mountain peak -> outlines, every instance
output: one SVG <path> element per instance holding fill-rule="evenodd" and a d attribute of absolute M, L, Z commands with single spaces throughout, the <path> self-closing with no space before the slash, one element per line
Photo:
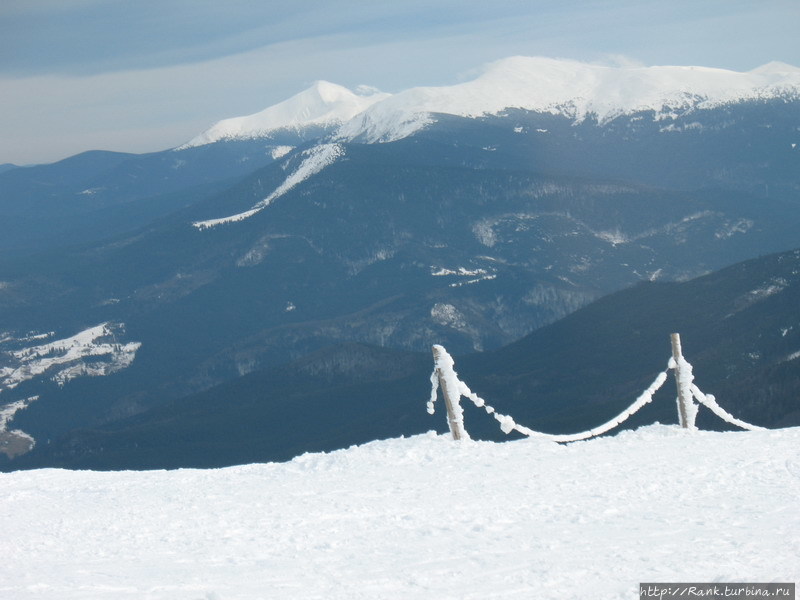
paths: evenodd
<path fill-rule="evenodd" d="M 191 140 L 179 149 L 207 144 L 226 139 L 245 139 L 259 137 L 275 130 L 289 128 L 299 129 L 310 126 L 326 125 L 333 126 L 340 125 L 366 109 L 371 105 L 390 96 L 371 88 L 361 87 L 358 94 L 345 87 L 324 80 L 320 80 L 313 83 L 310 87 L 286 100 L 253 114 L 247 116 L 224 119 Z"/>

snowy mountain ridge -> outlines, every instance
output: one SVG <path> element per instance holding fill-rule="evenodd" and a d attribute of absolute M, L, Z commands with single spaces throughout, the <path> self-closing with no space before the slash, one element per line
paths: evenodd
<path fill-rule="evenodd" d="M 578 121 L 594 115 L 601 124 L 622 115 L 651 110 L 660 118 L 668 118 L 696 109 L 713 108 L 727 103 L 785 96 L 800 97 L 800 68 L 778 62 L 772 62 L 747 72 L 695 66 L 610 66 L 553 58 L 516 56 L 490 63 L 476 79 L 455 85 L 411 88 L 394 94 L 382 93 L 370 88 L 356 93 L 336 84 L 321 81 L 285 101 L 252 115 L 223 120 L 191 140 L 183 148 L 211 143 L 219 140 L 256 138 L 281 128 L 295 128 L 316 125 L 341 125 L 335 137 L 344 141 L 384 142 L 402 139 L 432 122 L 436 113 L 475 118 L 486 115 L 495 115 L 514 108 L 568 116 Z"/>
<path fill-rule="evenodd" d="M 390 96 L 370 88 L 362 88 L 356 93 L 342 86 L 325 81 L 317 81 L 309 88 L 284 101 L 251 115 L 226 119 L 220 121 L 179 148 L 183 149 L 207 144 L 226 139 L 245 139 L 261 137 L 276 129 L 291 128 L 298 129 L 315 125 L 328 126 L 341 124 L 365 110 L 371 105 Z"/>
<path fill-rule="evenodd" d="M 800 581 L 797 496 L 800 489 L 799 428 L 752 432 L 716 433 L 656 425 L 566 446 L 540 440 L 499 443 L 453 440 L 433 434 L 384 440 L 326 454 L 306 454 L 286 463 L 251 464 L 221 469 L 99 472 L 46 469 L 1 474 L 0 537 L 0 595 L 18 600 L 191 599 L 218 600 L 240 598 L 346 599 L 389 598 L 511 598 L 624 600 L 637 597 L 641 582 L 756 582 L 795 583 Z"/>
<path fill-rule="evenodd" d="M 800 97 L 800 69 L 781 63 L 773 62 L 746 73 L 703 67 L 685 66 L 607 66 L 547 58 L 517 56 L 495 62 L 481 75 L 474 80 L 452 86 L 415 88 L 396 94 L 373 106 L 344 125 L 338 134 L 344 138 L 372 142 L 393 141 L 410 135 L 430 122 L 433 114 L 440 113 L 473 118 L 499 114 L 508 109 L 521 109 L 561 115 L 580 121 L 593 114 L 601 124 L 624 114 L 653 110 L 658 120 L 696 109 L 707 109 L 733 102 L 782 96 Z"/>

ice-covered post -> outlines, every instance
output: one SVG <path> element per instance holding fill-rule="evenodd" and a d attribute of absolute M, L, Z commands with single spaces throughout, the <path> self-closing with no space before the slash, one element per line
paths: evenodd
<path fill-rule="evenodd" d="M 447 412 L 448 425 L 454 440 L 458 440 L 469 437 L 466 432 L 463 425 L 463 413 L 460 403 L 460 395 L 457 376 L 454 370 L 454 361 L 443 347 L 435 344 L 432 349 L 436 373 L 445 403 Z"/>
<path fill-rule="evenodd" d="M 693 402 L 693 397 L 691 389 L 693 380 L 692 367 L 684 358 L 682 354 L 680 335 L 677 333 L 671 333 L 672 356 L 678 394 L 678 401 L 677 399 L 680 427 L 690 429 L 695 429 L 695 420 L 697 409 Z"/>

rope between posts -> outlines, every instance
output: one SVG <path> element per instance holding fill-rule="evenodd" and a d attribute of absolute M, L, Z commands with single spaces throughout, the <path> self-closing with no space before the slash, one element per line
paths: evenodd
<path fill-rule="evenodd" d="M 550 440 L 556 442 L 571 442 L 583 440 L 601 435 L 620 425 L 651 401 L 654 395 L 665 383 L 670 369 L 675 371 L 679 389 L 678 405 L 685 413 L 686 423 L 681 422 L 687 429 L 695 429 L 694 424 L 698 406 L 691 402 L 693 398 L 708 408 L 716 415 L 728 423 L 744 429 L 754 431 L 767 429 L 743 421 L 734 417 L 718 405 L 713 395 L 703 393 L 693 382 L 692 365 L 686 361 L 680 353 L 680 342 L 677 334 L 673 334 L 677 348 L 677 361 L 674 356 L 670 358 L 666 369 L 660 373 L 645 391 L 626 409 L 606 423 L 586 431 L 573 434 L 549 434 L 536 431 L 516 423 L 511 416 L 499 413 L 482 398 L 473 392 L 458 376 L 454 369 L 454 361 L 442 346 L 434 346 L 435 367 L 431 377 L 431 394 L 427 406 L 428 412 L 434 415 L 434 405 L 441 380 L 442 391 L 445 396 L 448 389 L 455 393 L 448 395 L 448 405 L 454 412 L 450 425 L 455 437 L 455 429 L 465 438 L 469 437 L 463 426 L 463 413 L 457 399 L 463 396 L 471 400 L 477 407 L 482 408 L 499 422 L 501 430 L 508 435 L 513 430 L 526 436 Z"/>
<path fill-rule="evenodd" d="M 469 389 L 467 385 L 459 379 L 459 392 L 465 397 L 470 399 L 477 407 L 481 407 L 498 421 L 503 432 L 508 434 L 512 431 L 516 431 L 526 436 L 547 439 L 557 442 L 570 442 L 583 440 L 603 434 L 621 424 L 652 400 L 653 395 L 667 380 L 668 369 L 661 372 L 651 384 L 637 399 L 634 403 L 614 418 L 603 424 L 590 430 L 573 434 L 550 434 L 536 431 L 522 425 L 517 424 L 511 416 L 499 413 L 483 399 Z"/>
<path fill-rule="evenodd" d="M 696 400 L 711 410 L 716 415 L 728 423 L 739 427 L 746 430 L 755 431 L 761 431 L 766 430 L 766 428 L 748 423 L 734 417 L 720 406 L 716 401 L 714 396 L 710 394 L 704 394 L 695 384 L 691 384 L 691 390 L 692 394 Z"/>
<path fill-rule="evenodd" d="M 529 437 L 534 437 L 551 440 L 557 442 L 570 442 L 583 440 L 603 434 L 621 424 L 652 400 L 654 394 L 665 383 L 671 364 L 659 374 L 647 389 L 626 409 L 614 418 L 603 424 L 590 430 L 573 434 L 550 434 L 536 431 L 516 423 L 511 416 L 499 413 L 482 398 L 473 392 L 466 383 L 461 380 L 453 368 L 453 360 L 442 347 L 438 347 L 440 352 L 440 359 L 442 364 L 437 363 L 431 377 L 431 394 L 427 406 L 428 414 L 434 414 L 435 408 L 434 404 L 439 386 L 439 374 L 442 369 L 447 371 L 442 375 L 454 382 L 455 391 L 461 396 L 468 398 L 478 407 L 482 408 L 499 422 L 501 430 L 506 434 L 515 431 Z"/>

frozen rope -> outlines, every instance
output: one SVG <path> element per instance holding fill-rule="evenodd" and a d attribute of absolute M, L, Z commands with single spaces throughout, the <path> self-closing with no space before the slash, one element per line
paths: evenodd
<path fill-rule="evenodd" d="M 477 407 L 481 407 L 498 421 L 503 432 L 507 434 L 514 430 L 529 437 L 543 438 L 558 442 L 569 442 L 578 441 L 601 435 L 618 426 L 651 401 L 656 391 L 666 382 L 668 369 L 659 374 L 647 389 L 639 396 L 635 402 L 624 411 L 606 423 L 587 431 L 573 434 L 549 434 L 536 431 L 516 423 L 512 417 L 499 413 L 483 399 L 469 389 L 466 383 L 458 379 L 458 392 L 463 396 L 470 399 Z"/>
<path fill-rule="evenodd" d="M 717 416 L 728 423 L 746 430 L 765 430 L 765 428 L 750 424 L 734 417 L 720 406 L 713 395 L 703 393 L 694 382 L 693 366 L 681 355 L 678 360 L 671 358 L 668 366 L 676 371 L 678 383 L 685 398 L 693 398 L 708 408 Z M 686 406 L 687 424 L 690 429 L 696 429 L 695 422 L 699 405 L 690 400 Z"/>
<path fill-rule="evenodd" d="M 691 390 L 692 394 L 697 401 L 709 408 L 712 412 L 725 421 L 731 424 L 746 430 L 756 431 L 761 430 L 767 430 L 764 427 L 753 425 L 735 418 L 721 407 L 717 403 L 714 396 L 710 394 L 704 394 L 695 384 L 691 384 Z"/>
<path fill-rule="evenodd" d="M 668 369 L 659 373 L 655 379 L 650 385 L 637 399 L 633 404 L 617 416 L 606 423 L 585 432 L 570 435 L 552 436 L 548 436 L 555 441 L 564 442 L 578 441 L 601 435 L 620 425 L 644 406 L 652 401 L 654 395 L 663 385 L 667 379 L 667 375 Z"/>
<path fill-rule="evenodd" d="M 549 434 L 536 431 L 516 423 L 511 416 L 499 413 L 482 398 L 473 392 L 466 383 L 459 379 L 454 369 L 454 361 L 442 346 L 437 346 L 437 364 L 431 376 L 431 397 L 427 404 L 428 412 L 433 415 L 439 384 L 439 375 L 445 379 L 444 385 L 456 393 L 454 409 L 454 422 L 450 425 L 458 427 L 463 431 L 464 438 L 469 436 L 463 428 L 463 411 L 458 401 L 462 396 L 470 399 L 477 407 L 482 408 L 499 422 L 501 430 L 507 434 L 516 431 L 526 436 L 547 439 L 557 442 L 571 442 L 583 440 L 601 435 L 620 425 L 652 400 L 654 395 L 665 383 L 669 370 L 674 370 L 680 391 L 687 400 L 685 407 L 687 425 L 689 429 L 696 429 L 695 424 L 696 416 L 701 403 L 724 421 L 746 430 L 764 430 L 766 428 L 750 424 L 734 417 L 718 405 L 713 395 L 706 395 L 694 384 L 693 366 L 680 355 L 677 360 L 671 356 L 666 370 L 661 372 L 644 392 L 626 409 L 608 422 L 587 431 L 573 434 Z M 694 398 L 699 404 L 693 403 Z"/>

